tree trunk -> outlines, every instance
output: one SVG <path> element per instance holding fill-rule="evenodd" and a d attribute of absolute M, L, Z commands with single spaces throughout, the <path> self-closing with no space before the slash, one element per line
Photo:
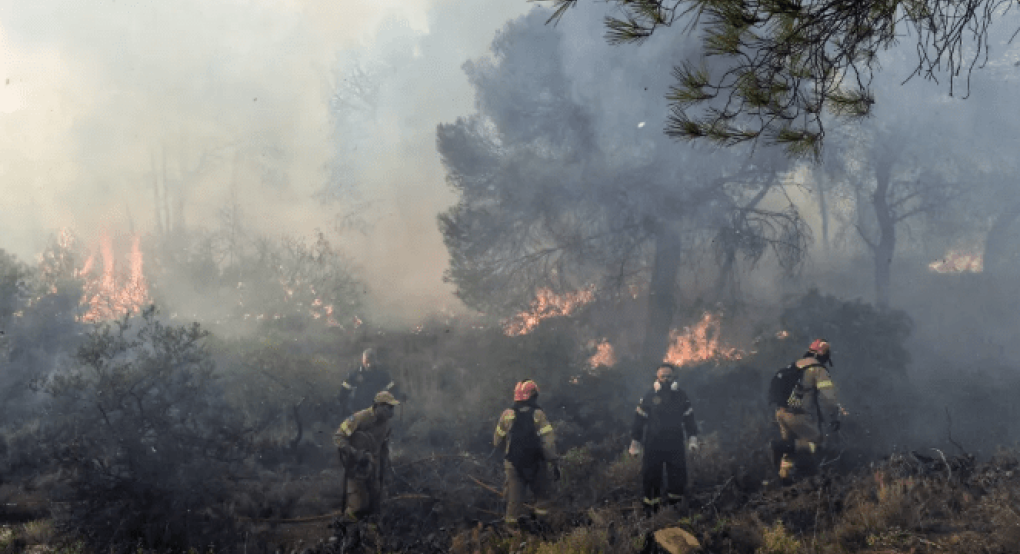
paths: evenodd
<path fill-rule="evenodd" d="M 989 275 L 994 275 L 1001 270 L 1004 263 L 1004 258 L 1007 248 L 1007 232 L 1009 228 L 1020 216 L 1020 202 L 1016 202 L 1008 206 L 996 216 L 986 236 L 983 258 L 983 271 Z"/>
<path fill-rule="evenodd" d="M 874 262 L 874 272 L 876 295 L 876 304 L 883 308 L 888 307 L 890 302 L 891 270 L 893 256 L 896 244 L 896 218 L 888 202 L 892 164 L 890 160 L 879 163 L 876 172 L 877 186 L 872 198 L 872 203 L 878 223 L 879 237 L 872 250 Z"/>
<path fill-rule="evenodd" d="M 829 218 L 825 186 L 825 178 L 816 180 L 816 186 L 818 194 L 818 199 L 819 211 L 821 219 L 822 243 L 825 258 L 828 260 L 830 251 L 829 240 Z"/>
<path fill-rule="evenodd" d="M 669 224 L 657 224 L 655 243 L 655 253 L 649 290 L 647 316 L 642 353 L 643 363 L 654 364 L 661 362 L 667 349 L 670 330 L 677 301 L 675 292 L 676 280 L 682 255 L 682 245 L 679 237 Z"/>

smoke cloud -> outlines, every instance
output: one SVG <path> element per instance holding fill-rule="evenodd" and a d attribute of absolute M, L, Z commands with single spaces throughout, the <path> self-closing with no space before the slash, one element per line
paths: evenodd
<path fill-rule="evenodd" d="M 157 211 L 160 201 L 190 228 L 215 228 L 219 212 L 228 204 L 237 203 L 248 225 L 258 232 L 302 236 L 332 227 L 337 214 L 351 211 L 350 198 L 325 206 L 315 195 L 329 186 L 338 151 L 351 154 L 352 129 L 340 128 L 332 101 L 351 58 L 393 50 L 393 41 L 411 46 L 396 69 L 385 76 L 374 122 L 357 130 L 373 146 L 357 162 L 362 171 L 356 183 L 360 219 L 368 224 L 367 233 L 346 232 L 342 240 L 370 284 L 368 308 L 412 319 L 439 301 L 454 302 L 441 278 L 446 256 L 434 224 L 435 214 L 451 202 L 434 148 L 435 123 L 471 109 L 472 97 L 460 64 L 484 52 L 492 35 L 507 19 L 530 8 L 527 3 L 489 2 L 455 3 L 438 0 L 324 3 L 301 0 L 154 3 L 123 1 L 91 3 L 45 0 L 38 2 L 5 2 L 0 20 L 0 247 L 30 262 L 60 228 L 70 228 L 93 249 L 103 229 L 114 234 L 157 232 Z M 155 196 L 156 183 L 170 192 L 165 200 Z"/>

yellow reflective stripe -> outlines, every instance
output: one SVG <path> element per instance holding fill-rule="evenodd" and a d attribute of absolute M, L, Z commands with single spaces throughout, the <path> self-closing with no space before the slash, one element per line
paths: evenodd
<path fill-rule="evenodd" d="M 549 433 L 553 431 L 553 426 L 552 428 L 551 424 L 547 424 L 539 430 L 538 435 L 543 435 Z"/>
<path fill-rule="evenodd" d="M 832 388 L 834 385 L 832 381 L 830 380 L 825 380 L 817 382 L 816 387 L 818 389 L 828 388 Z"/>
<path fill-rule="evenodd" d="M 636 413 L 642 417 L 648 417 L 648 413 L 646 412 L 639 406 L 636 410 Z"/>
<path fill-rule="evenodd" d="M 505 437 L 507 433 L 501 426 L 497 426 L 496 433 L 499 437 Z"/>
<path fill-rule="evenodd" d="M 342 383 L 342 387 L 346 389 L 351 390 L 354 388 L 350 385 L 349 385 L 346 381 Z"/>
<path fill-rule="evenodd" d="M 339 430 L 345 434 L 345 435 L 350 436 L 353 432 L 353 420 L 345 420 L 342 424 Z"/>
<path fill-rule="evenodd" d="M 655 505 L 659 503 L 661 499 L 657 498 L 651 499 L 646 497 L 644 498 L 643 499 L 643 503 L 647 505 Z"/>
<path fill-rule="evenodd" d="M 385 390 L 389 390 L 391 389 L 395 386 L 395 382 L 393 382 L 391 381 L 387 386 L 386 384 Z"/>

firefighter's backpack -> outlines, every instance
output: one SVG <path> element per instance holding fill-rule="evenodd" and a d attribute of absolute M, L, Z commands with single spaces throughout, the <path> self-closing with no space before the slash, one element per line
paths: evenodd
<path fill-rule="evenodd" d="M 770 405 L 774 405 L 778 407 L 786 407 L 790 405 L 789 401 L 800 383 L 803 373 L 794 363 L 779 369 L 771 379 L 768 394 L 768 401 Z"/>
<path fill-rule="evenodd" d="M 522 410 L 514 407 L 515 417 L 509 433 L 509 448 L 506 458 L 524 479 L 529 480 L 533 478 L 540 467 L 544 457 L 541 441 L 536 428 L 534 419 L 537 408 Z"/>

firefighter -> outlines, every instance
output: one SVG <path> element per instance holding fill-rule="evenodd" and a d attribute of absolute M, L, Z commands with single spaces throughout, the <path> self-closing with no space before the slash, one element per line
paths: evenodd
<path fill-rule="evenodd" d="M 400 402 L 388 391 L 380 391 L 375 396 L 371 407 L 357 412 L 347 418 L 335 433 L 333 440 L 338 449 L 341 463 L 344 468 L 344 483 L 345 515 L 349 521 L 356 521 L 360 518 L 379 512 L 383 481 L 389 462 L 389 448 L 390 424 L 395 408 Z"/>
<path fill-rule="evenodd" d="M 643 451 L 642 470 L 643 505 L 646 515 L 650 515 L 664 503 L 672 504 L 681 501 L 687 480 L 685 445 L 693 452 L 699 448 L 698 431 L 691 404 L 686 394 L 679 386 L 675 379 L 675 369 L 671 364 L 663 363 L 657 368 L 655 381 L 652 388 L 640 399 L 632 428 L 630 454 L 636 457 Z M 667 482 L 663 483 L 664 470 Z"/>
<path fill-rule="evenodd" d="M 344 416 L 354 413 L 372 406 L 374 396 L 378 391 L 385 390 L 391 392 L 395 398 L 405 400 L 404 396 L 399 392 L 394 382 L 387 371 L 379 365 L 376 350 L 369 348 L 363 351 L 360 365 L 350 373 L 343 382 L 340 397 L 340 403 Z"/>
<path fill-rule="evenodd" d="M 816 339 L 810 344 L 806 353 L 791 366 L 798 371 L 785 401 L 777 400 L 776 418 L 782 440 L 772 442 L 773 464 L 777 466 L 780 482 L 790 483 L 799 459 L 801 467 L 814 467 L 825 436 L 824 424 L 828 426 L 828 431 L 834 433 L 839 430 L 841 422 L 840 417 L 847 415 L 846 410 L 839 404 L 835 386 L 825 365 L 832 366 L 830 344 L 824 339 Z"/>
<path fill-rule="evenodd" d="M 506 513 L 505 522 L 510 525 L 516 525 L 521 516 L 526 489 L 530 489 L 535 497 L 534 514 L 539 516 L 548 514 L 548 499 L 550 484 L 547 463 L 552 465 L 554 479 L 559 481 L 560 475 L 554 430 L 545 413 L 537 404 L 539 389 L 535 382 L 529 379 L 515 385 L 513 407 L 503 411 L 495 430 L 493 444 L 497 449 L 502 447 L 504 451 Z"/>

